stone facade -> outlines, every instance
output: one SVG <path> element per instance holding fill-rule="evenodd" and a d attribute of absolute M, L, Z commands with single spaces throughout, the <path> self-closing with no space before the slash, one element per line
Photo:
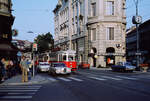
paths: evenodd
<path fill-rule="evenodd" d="M 126 20 L 125 11 L 125 0 L 59 0 L 57 5 L 55 9 L 54 8 L 55 20 L 55 46 L 59 46 L 63 48 L 62 49 L 66 50 L 70 48 L 66 46 L 68 45 L 72 49 L 76 50 L 77 54 L 77 59 L 79 62 L 84 61 L 88 61 L 93 67 L 101 66 L 105 67 L 115 63 L 119 61 L 125 61 L 125 48 L 126 50 L 125 41 Z M 67 9 L 68 7 L 67 13 L 66 15 L 70 15 L 65 19 L 67 19 L 67 29 L 64 28 L 64 32 L 58 32 L 63 29 L 61 29 L 61 21 L 59 20 L 63 11 L 63 10 Z M 64 20 L 65 18 L 66 17 L 63 17 Z M 65 16 L 65 12 L 64 15 Z"/>
<path fill-rule="evenodd" d="M 0 58 L 3 57 L 8 58 L 12 58 L 10 57 L 14 58 L 16 56 L 17 50 L 12 44 L 11 42 L 12 38 L 12 26 L 14 21 L 14 17 L 12 15 L 12 4 L 11 0 L 0 0 Z"/>

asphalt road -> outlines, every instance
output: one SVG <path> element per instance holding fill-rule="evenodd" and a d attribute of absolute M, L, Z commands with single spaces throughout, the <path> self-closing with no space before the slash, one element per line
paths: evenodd
<path fill-rule="evenodd" d="M 16 88 L 21 89 L 23 89 L 21 94 L 20 92 L 15 94 L 15 98 L 14 95 L 13 96 L 14 92 L 12 94 L 7 92 L 7 95 L 4 91 L 5 96 L 4 98 L 0 98 L 0 101 L 150 101 L 150 73 L 121 73 L 109 71 L 91 70 L 87 70 L 83 69 L 85 70 L 79 70 L 76 74 L 66 75 L 65 76 L 61 75 L 54 77 L 45 73 L 38 74 L 46 78 L 46 81 L 40 84 L 16 86 L 14 85 L 16 92 L 18 92 Z M 1 88 L 0 90 L 7 89 L 9 89 L 9 87 L 4 87 L 3 89 Z"/>

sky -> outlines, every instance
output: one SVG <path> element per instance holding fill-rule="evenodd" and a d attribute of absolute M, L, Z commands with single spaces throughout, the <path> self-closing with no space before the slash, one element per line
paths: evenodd
<path fill-rule="evenodd" d="M 57 0 L 12 0 L 13 6 L 13 10 L 12 12 L 15 17 L 15 20 L 13 25 L 13 29 L 17 29 L 19 33 L 17 37 L 13 37 L 13 39 L 15 39 L 28 40 L 33 42 L 34 38 L 40 34 L 44 34 L 48 32 L 52 33 L 53 36 L 54 34 L 54 16 L 53 12 L 52 12 L 55 7 L 57 3 Z M 139 15 L 142 16 L 144 22 L 149 19 L 150 19 L 150 0 L 139 0 L 139 6 L 138 4 L 139 11 Z M 136 11 L 135 6 L 134 0 L 126 0 L 126 8 L 127 24 L 127 28 L 133 26 L 132 21 L 132 16 L 134 16 Z M 34 33 L 29 33 L 27 32 L 31 31 Z"/>

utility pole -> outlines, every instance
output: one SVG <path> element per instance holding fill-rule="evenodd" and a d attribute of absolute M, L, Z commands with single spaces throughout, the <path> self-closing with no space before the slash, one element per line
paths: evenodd
<path fill-rule="evenodd" d="M 137 47 L 136 55 L 137 61 L 137 69 L 141 69 L 139 67 L 140 60 L 140 56 L 141 54 L 139 48 L 139 29 L 138 31 L 139 25 L 142 21 L 142 17 L 138 15 L 138 5 L 139 1 L 137 0 L 136 1 L 134 0 L 136 8 L 136 16 L 133 16 L 133 20 L 132 18 L 133 24 L 136 24 L 136 31 L 137 35 L 136 33 L 137 43 L 136 41 Z"/>

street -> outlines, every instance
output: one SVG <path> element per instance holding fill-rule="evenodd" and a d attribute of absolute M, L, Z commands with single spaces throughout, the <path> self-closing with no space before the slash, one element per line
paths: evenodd
<path fill-rule="evenodd" d="M 11 85 L 3 86 L 5 85 L 0 86 L 0 101 L 117 101 L 150 101 L 150 73 L 140 73 L 136 72 L 132 73 L 125 73 L 113 72 L 109 70 L 95 70 L 80 69 L 77 73 L 69 75 L 63 75 L 53 76 L 46 74 L 48 73 L 43 73 L 37 74 L 47 79 L 43 82 L 37 83 L 38 84 L 22 85 Z"/>

